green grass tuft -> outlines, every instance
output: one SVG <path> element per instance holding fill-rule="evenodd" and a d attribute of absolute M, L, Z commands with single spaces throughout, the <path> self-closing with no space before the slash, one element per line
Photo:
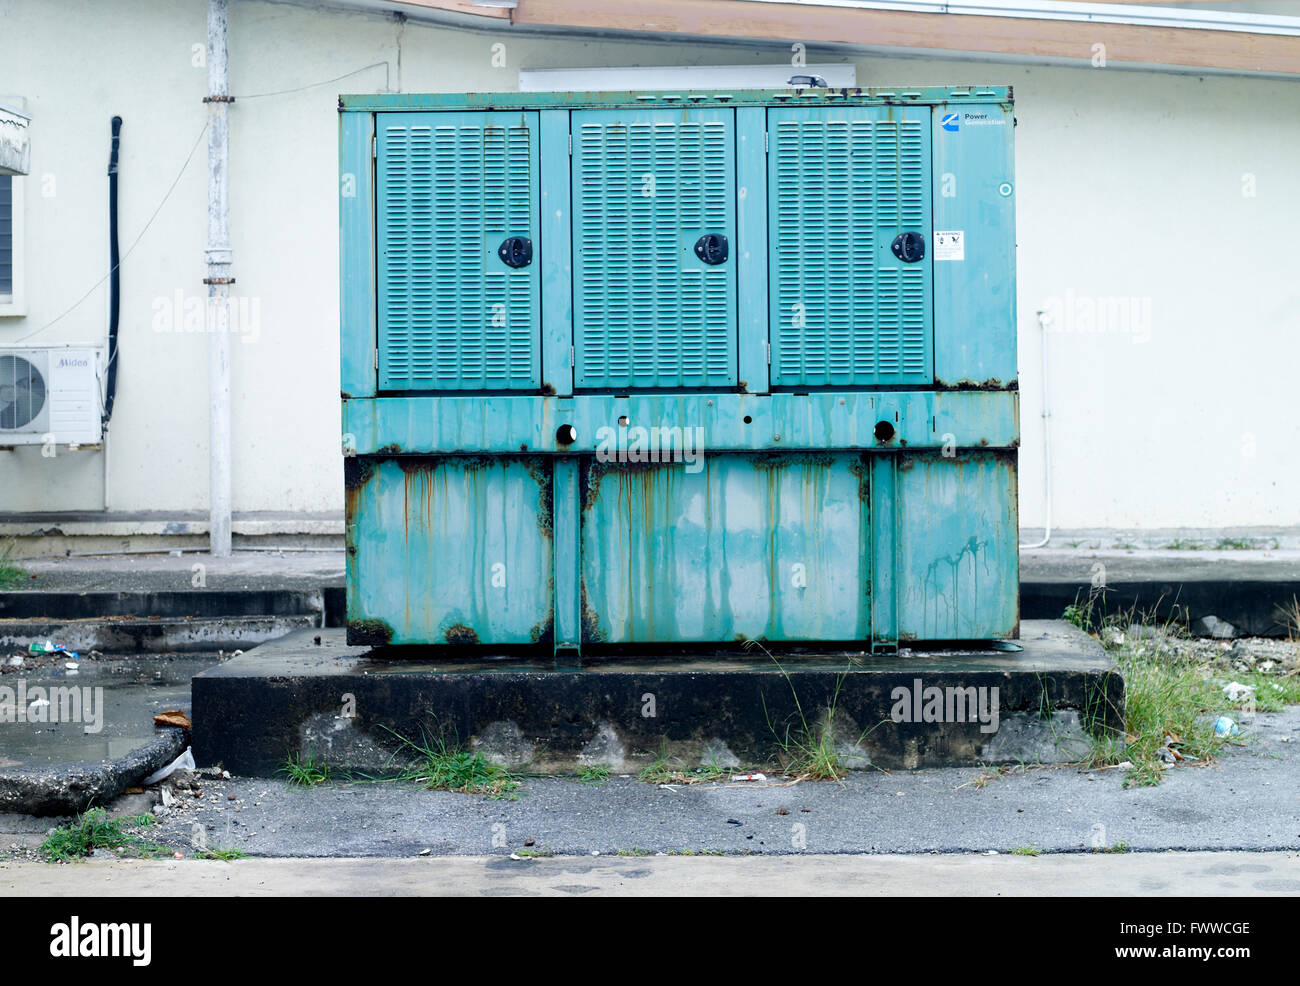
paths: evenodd
<path fill-rule="evenodd" d="M 0 544 L 0 589 L 9 589 L 27 585 L 30 579 L 29 572 L 12 562 L 16 542 L 11 537 Z"/>
<path fill-rule="evenodd" d="M 247 858 L 248 854 L 242 850 L 235 848 L 214 848 L 216 847 L 201 852 L 202 859 L 230 862 L 234 860 Z"/>
<path fill-rule="evenodd" d="M 602 764 L 585 765 L 581 771 L 579 777 L 580 782 L 588 784 L 599 784 L 608 780 L 611 775 L 611 771 L 608 765 Z"/>
<path fill-rule="evenodd" d="M 138 834 L 128 831 L 127 827 L 142 828 L 154 823 L 154 817 L 149 813 L 125 819 L 109 819 L 105 808 L 91 808 L 80 814 L 71 825 L 56 828 L 41 845 L 41 852 L 49 862 L 65 862 L 90 855 L 97 847 L 120 852 L 131 851 L 142 856 L 163 849 L 145 841 Z"/>
<path fill-rule="evenodd" d="M 1126 854 L 1129 850 L 1127 843 L 1121 842 L 1111 846 L 1096 847 L 1090 850 L 1091 852 L 1109 854 Z"/>
<path fill-rule="evenodd" d="M 286 774 L 288 784 L 292 786 L 311 787 L 325 783 L 329 778 L 328 766 L 323 757 L 318 757 L 314 750 L 305 755 L 291 754 L 285 764 L 280 768 L 280 772 Z"/>
<path fill-rule="evenodd" d="M 643 768 L 638 774 L 638 780 L 645 783 L 687 785 L 717 781 L 728 777 L 732 771 L 712 761 L 698 767 L 688 768 L 680 758 L 668 755 L 665 748 L 661 748 L 661 752 L 652 763 Z"/>
<path fill-rule="evenodd" d="M 485 794 L 493 798 L 514 799 L 513 792 L 521 786 L 517 777 L 504 767 L 489 760 L 476 752 L 469 752 L 448 746 L 442 738 L 425 736 L 418 743 L 390 729 L 411 757 L 411 762 L 396 775 L 398 781 L 417 784 L 428 789 L 473 794 Z"/>
<path fill-rule="evenodd" d="M 849 771 L 840 755 L 834 733 L 834 726 L 839 694 L 848 669 L 837 678 L 830 702 L 816 722 L 810 724 L 792 679 L 776 658 L 758 641 L 750 640 L 745 643 L 746 648 L 756 646 L 768 655 L 786 680 L 794 700 L 795 712 L 784 724 L 774 724 L 767 710 L 765 695 L 761 695 L 765 718 L 780 748 L 785 772 L 802 780 L 828 780 L 840 782 Z M 859 742 L 872 730 L 868 729 L 859 738 Z"/>

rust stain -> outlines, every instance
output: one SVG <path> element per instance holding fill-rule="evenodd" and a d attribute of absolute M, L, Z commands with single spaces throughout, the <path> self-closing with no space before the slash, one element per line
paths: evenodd
<path fill-rule="evenodd" d="M 355 492 L 365 485 L 372 476 L 374 469 L 374 461 L 367 457 L 350 457 L 344 459 L 344 470 L 345 492 Z"/>
<path fill-rule="evenodd" d="M 445 638 L 448 644 L 460 646 L 473 646 L 479 643 L 478 635 L 472 628 L 462 623 L 456 623 L 446 629 Z"/>
<path fill-rule="evenodd" d="M 380 647 L 388 645 L 393 636 L 393 629 L 387 622 L 381 619 L 360 619 L 348 621 L 346 638 L 348 645 Z"/>
<path fill-rule="evenodd" d="M 858 499 L 870 503 L 870 459 L 866 454 L 858 455 L 856 460 L 851 461 L 848 466 L 849 470 L 858 480 Z"/>
<path fill-rule="evenodd" d="M 553 536 L 553 465 L 550 460 L 537 457 L 516 457 L 515 461 L 521 463 L 538 487 L 537 514 L 537 526 L 544 539 L 550 540 Z"/>
<path fill-rule="evenodd" d="M 535 645 L 551 644 L 554 640 L 554 625 L 553 616 L 548 614 L 546 618 L 532 627 L 530 631 L 530 640 Z"/>
<path fill-rule="evenodd" d="M 1018 381 L 1014 380 L 1005 383 L 998 378 L 992 378 L 982 381 L 975 381 L 967 379 L 962 379 L 951 383 L 935 377 L 935 388 L 960 391 L 1018 391 Z"/>
<path fill-rule="evenodd" d="M 606 641 L 607 635 L 600 627 L 599 617 L 589 605 L 585 583 L 585 579 L 580 579 L 580 608 L 581 642 L 586 643 L 602 643 Z"/>

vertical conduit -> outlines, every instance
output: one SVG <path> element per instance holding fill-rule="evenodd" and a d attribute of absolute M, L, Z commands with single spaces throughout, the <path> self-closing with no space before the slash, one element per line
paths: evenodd
<path fill-rule="evenodd" d="M 209 117 L 208 140 L 208 233 L 204 259 L 207 266 L 208 306 L 210 428 L 209 467 L 210 553 L 216 557 L 228 557 L 231 552 L 231 515 L 232 511 L 229 292 L 232 257 L 228 232 L 228 177 L 229 143 L 227 112 L 231 99 L 228 92 L 227 35 L 227 0 L 209 0 L 207 54 L 209 92 L 206 100 Z"/>
<path fill-rule="evenodd" d="M 110 160 L 108 168 L 109 242 L 109 314 L 107 336 L 107 359 L 105 387 L 101 418 L 101 433 L 103 477 L 103 511 L 111 510 L 111 480 L 109 450 L 109 425 L 116 400 L 120 313 L 120 267 L 118 189 L 119 151 L 122 117 L 114 116 L 111 120 Z"/>
<path fill-rule="evenodd" d="M 1030 544 L 1019 544 L 1020 549 L 1033 549 L 1046 546 L 1051 539 L 1052 519 L 1051 452 L 1049 424 L 1050 412 L 1048 374 L 1048 329 L 1049 317 L 1045 311 L 1040 310 L 1037 314 L 1041 339 L 1042 390 L 1042 416 L 1043 430 L 1045 526 L 1043 540 Z"/>

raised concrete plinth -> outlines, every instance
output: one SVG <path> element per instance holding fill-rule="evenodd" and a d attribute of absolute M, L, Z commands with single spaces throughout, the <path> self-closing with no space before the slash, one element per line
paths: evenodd
<path fill-rule="evenodd" d="M 535 772 L 571 772 L 601 762 L 616 772 L 631 772 L 667 753 L 687 765 L 778 767 L 793 747 L 819 734 L 829 717 L 837 753 L 848 767 L 908 768 L 1016 762 L 1069 762 L 1087 753 L 1090 734 L 1117 733 L 1123 724 L 1124 686 L 1114 664 L 1094 640 L 1064 622 L 1025 621 L 1019 651 L 907 651 L 888 656 L 843 653 L 771 659 L 763 653 L 659 660 L 620 659 L 569 670 L 515 660 L 392 659 L 345 643 L 342 629 L 304 630 L 262 645 L 195 677 L 192 685 L 195 757 L 241 774 L 274 775 L 290 755 L 314 751 L 336 769 L 380 773 L 401 745 L 388 730 L 414 739 L 441 734 L 449 745 L 475 749 L 513 768 Z"/>

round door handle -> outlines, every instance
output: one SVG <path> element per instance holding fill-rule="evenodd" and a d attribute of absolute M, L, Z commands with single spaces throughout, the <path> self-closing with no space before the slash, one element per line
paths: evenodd
<path fill-rule="evenodd" d="M 532 259 L 532 244 L 530 238 L 517 236 L 508 238 L 502 242 L 498 250 L 498 255 L 502 261 L 512 268 L 521 268 L 530 264 Z"/>
<path fill-rule="evenodd" d="M 695 254 L 705 263 L 711 265 L 718 265 L 723 263 L 728 259 L 729 249 L 727 237 L 721 234 L 704 234 L 696 243 L 694 247 Z"/>
<path fill-rule="evenodd" d="M 914 263 L 924 259 L 925 255 L 925 237 L 919 232 L 909 231 L 896 236 L 892 242 L 891 249 L 894 255 L 905 263 Z"/>

